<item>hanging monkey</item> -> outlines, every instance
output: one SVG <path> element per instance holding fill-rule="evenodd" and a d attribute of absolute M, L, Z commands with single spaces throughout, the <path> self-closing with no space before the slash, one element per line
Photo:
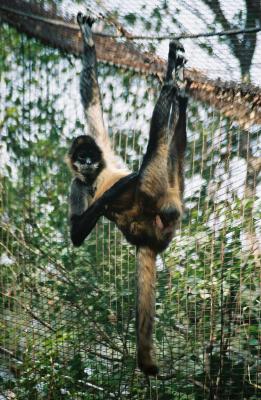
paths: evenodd
<path fill-rule="evenodd" d="M 100 217 L 104 216 L 115 223 L 129 242 L 137 247 L 137 295 L 136 318 L 138 367 L 147 375 L 158 375 L 158 368 L 155 360 L 152 336 L 155 310 L 156 255 L 165 250 L 171 241 L 183 211 L 182 199 L 184 188 L 183 167 L 186 144 L 186 118 L 187 98 L 182 94 L 173 77 L 179 67 L 183 65 L 184 59 L 176 53 L 181 49 L 176 42 L 171 42 L 169 48 L 167 72 L 151 120 L 148 146 L 138 173 L 132 173 L 121 163 L 112 150 L 108 134 L 104 125 L 100 92 L 97 77 L 97 65 L 95 47 L 91 30 L 94 20 L 79 13 L 77 18 L 82 34 L 84 48 L 82 62 L 83 66 L 80 81 L 80 93 L 90 135 L 82 135 L 74 139 L 67 156 L 67 162 L 74 176 L 70 191 L 70 228 L 72 244 L 79 247 L 92 230 Z"/>

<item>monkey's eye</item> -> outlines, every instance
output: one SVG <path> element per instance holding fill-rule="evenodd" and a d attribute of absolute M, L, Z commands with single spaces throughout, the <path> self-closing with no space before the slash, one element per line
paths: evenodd
<path fill-rule="evenodd" d="M 84 164 L 86 161 L 86 156 L 84 155 L 78 155 L 78 157 L 77 157 L 79 162 L 82 164 Z"/>

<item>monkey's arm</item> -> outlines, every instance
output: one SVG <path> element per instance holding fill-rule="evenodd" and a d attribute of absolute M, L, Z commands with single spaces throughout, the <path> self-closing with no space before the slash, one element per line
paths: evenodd
<path fill-rule="evenodd" d="M 80 89 L 81 99 L 85 114 L 91 134 L 96 140 L 100 137 L 107 140 L 107 133 L 104 124 L 102 110 L 101 98 L 97 76 L 97 66 L 96 53 L 91 28 L 94 20 L 79 13 L 76 17 L 82 33 L 83 43 L 82 70 L 80 78 Z"/>
<path fill-rule="evenodd" d="M 74 178 L 71 184 L 69 201 L 70 211 L 70 227 L 71 239 L 74 245 L 80 245 L 79 241 L 80 239 L 81 226 L 83 218 L 84 213 L 88 210 L 88 226 L 90 226 L 90 230 L 95 226 L 96 220 L 91 216 L 94 215 L 92 208 L 88 208 L 88 202 L 87 202 L 89 191 L 90 190 L 87 185 L 78 179 Z"/>
<path fill-rule="evenodd" d="M 107 159 L 114 160 L 115 155 L 112 149 L 108 133 L 104 124 L 102 107 L 101 96 L 98 82 L 97 71 L 97 63 L 95 47 L 91 28 L 94 20 L 79 13 L 76 17 L 82 33 L 83 43 L 82 70 L 80 78 L 80 89 L 81 99 L 90 134 L 96 141 L 98 145 L 102 148 Z"/>
<path fill-rule="evenodd" d="M 99 198 L 88 208 L 86 210 L 85 201 L 86 193 L 85 195 L 78 182 L 73 181 L 74 186 L 72 187 L 70 199 L 71 203 L 71 209 L 70 218 L 71 230 L 70 228 L 71 238 L 74 246 L 80 246 L 95 226 L 98 220 L 106 212 L 106 208 L 118 200 L 121 195 L 136 183 L 138 174 L 132 173 L 122 178 L 117 182 Z"/>
<path fill-rule="evenodd" d="M 78 247 L 82 244 L 84 240 L 90 233 L 95 226 L 100 216 L 102 216 L 104 211 L 104 206 L 101 198 L 96 201 L 96 202 L 80 215 L 72 214 L 70 218 L 71 227 L 70 232 L 73 245 Z"/>

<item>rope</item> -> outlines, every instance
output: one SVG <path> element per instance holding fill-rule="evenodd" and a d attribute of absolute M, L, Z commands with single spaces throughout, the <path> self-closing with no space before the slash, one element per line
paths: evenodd
<path fill-rule="evenodd" d="M 116 21 L 110 17 L 106 17 L 99 13 L 96 17 L 98 19 L 107 19 L 108 23 L 115 26 L 118 31 L 125 37 L 129 40 L 159 40 L 157 41 L 168 40 L 193 39 L 205 37 L 224 36 L 229 36 L 247 33 L 257 33 L 261 31 L 261 26 L 253 28 L 238 29 L 228 30 L 224 30 L 216 32 L 202 32 L 193 34 L 184 32 L 178 35 L 172 34 L 155 36 L 147 35 L 133 35 L 128 32 Z M 64 27 L 79 31 L 78 25 L 73 23 L 63 21 L 54 19 L 53 18 L 43 17 L 33 14 L 16 10 L 10 7 L 0 5 L 0 9 L 4 11 L 11 12 L 18 15 L 28 18 L 54 25 Z M 100 33 L 98 35 L 113 38 L 119 38 L 120 35 L 116 35 Z"/>
<path fill-rule="evenodd" d="M 261 31 L 261 27 L 256 27 L 254 28 L 227 30 L 215 32 L 203 32 L 194 34 L 185 32 L 178 35 L 177 36 L 173 34 L 157 36 L 143 35 L 134 35 L 128 36 L 128 39 L 133 40 L 169 40 L 178 40 L 183 39 L 207 37 L 231 35 L 235 35 L 245 33 L 256 33 L 260 31 Z"/>

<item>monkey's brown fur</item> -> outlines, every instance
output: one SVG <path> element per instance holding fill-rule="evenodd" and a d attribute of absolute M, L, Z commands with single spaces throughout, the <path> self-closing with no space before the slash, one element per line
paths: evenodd
<path fill-rule="evenodd" d="M 91 22 L 81 15 L 78 20 L 82 31 L 84 42 L 83 68 L 81 78 L 81 96 L 91 136 L 95 141 L 93 153 L 101 151 L 97 173 L 89 189 L 88 175 L 82 175 L 78 169 L 79 164 L 73 158 L 74 153 L 70 150 L 67 162 L 75 177 L 72 183 L 70 200 L 71 236 L 73 243 L 78 246 L 84 241 L 101 215 L 105 216 L 116 224 L 129 242 L 137 246 L 137 302 L 136 315 L 138 364 L 141 370 L 150 375 L 158 374 L 158 368 L 155 361 L 152 336 L 155 306 L 156 257 L 159 253 L 166 249 L 173 237 L 183 211 L 182 197 L 184 188 L 183 169 L 184 155 L 186 144 L 186 113 L 187 99 L 181 96 L 178 88 L 172 78 L 172 72 L 176 64 L 176 44 L 170 44 L 168 69 L 166 78 L 152 116 L 148 147 L 138 174 L 131 174 L 127 168 L 122 167 L 114 157 L 103 122 L 100 96 L 97 79 L 95 47 L 90 45 L 91 41 Z M 78 146 L 76 151 L 81 150 L 81 139 Z"/>

